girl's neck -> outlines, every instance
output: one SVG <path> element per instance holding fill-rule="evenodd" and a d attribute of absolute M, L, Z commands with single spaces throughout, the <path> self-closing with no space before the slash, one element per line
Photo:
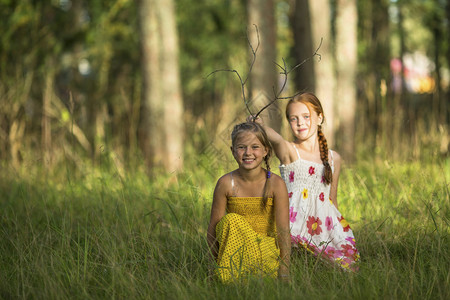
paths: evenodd
<path fill-rule="evenodd" d="M 319 142 L 318 137 L 311 138 L 307 140 L 299 141 L 298 139 L 294 140 L 294 142 L 298 148 L 304 151 L 309 153 L 313 153 L 320 152 L 320 146 Z"/>

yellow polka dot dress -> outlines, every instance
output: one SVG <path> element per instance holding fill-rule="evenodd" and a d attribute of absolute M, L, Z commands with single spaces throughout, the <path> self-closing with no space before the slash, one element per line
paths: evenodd
<path fill-rule="evenodd" d="M 263 206 L 262 197 L 229 197 L 227 204 L 227 213 L 216 226 L 216 236 L 219 243 L 218 264 L 217 274 L 221 281 L 226 282 L 230 282 L 250 274 L 257 275 L 276 277 L 279 263 L 278 260 L 280 253 L 276 243 L 276 234 L 274 212 L 273 199 L 269 198 L 265 207 Z"/>

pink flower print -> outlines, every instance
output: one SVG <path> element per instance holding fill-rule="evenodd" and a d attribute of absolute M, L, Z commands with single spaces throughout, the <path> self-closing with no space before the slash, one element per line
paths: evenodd
<path fill-rule="evenodd" d="M 322 176 L 321 181 L 321 183 L 325 183 L 325 178 L 326 177 Z"/>
<path fill-rule="evenodd" d="M 304 237 L 300 237 L 300 238 L 303 242 L 305 245 L 310 245 L 311 243 L 309 242 L 311 241 L 307 239 L 309 238 Z"/>
<path fill-rule="evenodd" d="M 347 258 L 344 258 L 336 260 L 341 264 L 342 267 L 346 269 L 350 269 L 350 265 L 352 261 Z"/>
<path fill-rule="evenodd" d="M 289 182 L 291 182 L 291 184 L 294 180 L 294 171 L 291 171 L 289 174 Z"/>
<path fill-rule="evenodd" d="M 332 217 L 328 216 L 327 216 L 325 221 L 325 225 L 328 231 L 331 231 L 333 228 L 333 224 Z"/>
<path fill-rule="evenodd" d="M 298 213 L 293 211 L 294 208 L 292 207 L 291 206 L 289 210 L 290 216 L 290 222 L 292 223 L 296 221 L 296 217 Z"/>
<path fill-rule="evenodd" d="M 292 198 L 293 192 L 289 192 L 288 194 L 289 198 Z"/>
<path fill-rule="evenodd" d="M 324 192 L 320 193 L 319 198 L 323 203 L 324 199 L 324 193 L 322 193 Z"/>
<path fill-rule="evenodd" d="M 336 259 L 342 257 L 342 251 L 336 249 L 330 246 L 328 246 L 325 251 L 326 254 L 330 257 Z"/>
<path fill-rule="evenodd" d="M 299 235 L 293 236 L 295 235 L 291 235 L 291 243 L 296 244 L 302 244 L 301 241 L 302 241 L 302 237 Z"/>
<path fill-rule="evenodd" d="M 350 236 L 345 239 L 345 240 L 349 241 L 353 246 L 357 246 L 356 245 L 354 237 Z"/>
<path fill-rule="evenodd" d="M 302 236 L 300 234 L 298 235 L 291 235 L 291 243 L 303 246 L 304 248 L 308 248 L 308 247 L 310 244 L 307 238 Z"/>
<path fill-rule="evenodd" d="M 315 168 L 311 166 L 309 169 L 309 174 L 310 176 L 315 174 Z"/>
<path fill-rule="evenodd" d="M 324 251 L 325 255 L 331 258 L 334 258 L 335 252 L 336 254 L 336 249 L 334 247 L 328 246 L 324 249 Z"/>
<path fill-rule="evenodd" d="M 348 257 L 349 258 L 354 258 L 356 254 L 356 250 L 353 246 L 349 245 L 341 245 L 341 247 L 343 250 L 344 256 Z"/>

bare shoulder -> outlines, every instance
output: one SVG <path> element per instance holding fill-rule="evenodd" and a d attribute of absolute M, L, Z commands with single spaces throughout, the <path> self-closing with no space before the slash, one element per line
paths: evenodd
<path fill-rule="evenodd" d="M 215 192 L 220 192 L 218 193 L 223 194 L 227 195 L 230 193 L 231 189 L 231 172 L 220 177 L 216 183 Z"/>
<path fill-rule="evenodd" d="M 278 184 L 283 183 L 284 185 L 284 182 L 282 178 L 278 175 L 273 173 L 271 173 L 271 179 L 273 180 L 273 184 Z"/>
<path fill-rule="evenodd" d="M 340 166 L 341 162 L 341 157 L 339 153 L 333 150 L 331 150 L 334 164 L 336 165 L 334 166 Z"/>
<path fill-rule="evenodd" d="M 280 176 L 276 174 L 272 174 L 272 185 L 274 192 L 281 190 L 284 191 L 286 190 L 287 191 L 286 185 L 284 181 Z"/>
<path fill-rule="evenodd" d="M 228 173 L 220 177 L 217 182 L 217 185 L 223 185 L 229 183 L 230 185 L 231 181 L 231 173 L 232 172 Z"/>

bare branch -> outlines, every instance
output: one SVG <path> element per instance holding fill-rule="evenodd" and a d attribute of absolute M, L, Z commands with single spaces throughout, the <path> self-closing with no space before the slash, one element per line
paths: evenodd
<path fill-rule="evenodd" d="M 257 45 L 255 51 L 254 49 L 249 38 L 248 32 L 247 35 L 247 41 L 250 48 L 252 52 L 253 57 L 247 75 L 246 79 L 244 80 L 244 84 L 246 83 L 248 79 L 253 67 L 256 60 L 256 54 L 259 48 L 260 44 L 259 32 L 258 28 L 256 24 L 252 24 L 256 27 L 255 28 L 257 35 Z"/>
<path fill-rule="evenodd" d="M 233 70 L 229 69 L 222 69 L 220 70 L 216 70 L 207 75 L 206 79 L 207 78 L 211 75 L 212 75 L 218 72 L 231 72 L 235 73 L 238 77 L 241 84 L 242 96 L 244 100 L 244 102 L 249 113 L 253 116 L 253 115 L 249 108 L 247 101 L 246 102 L 245 90 L 244 86 L 245 84 L 242 80 L 242 78 L 238 71 L 234 69 Z"/>
<path fill-rule="evenodd" d="M 318 52 L 318 51 L 321 47 L 323 40 L 323 38 L 321 38 L 320 43 L 318 47 L 313 54 L 313 55 L 307 58 L 303 61 L 292 68 L 288 73 L 289 73 L 296 69 L 311 59 L 315 56 L 317 56 L 319 57 L 319 61 L 321 60 L 321 56 Z"/>
<path fill-rule="evenodd" d="M 245 93 L 245 85 L 247 82 L 256 60 L 256 55 L 258 50 L 260 46 L 260 41 L 258 28 L 256 24 L 254 24 L 257 36 L 257 45 L 255 49 L 250 40 L 249 35 L 247 30 L 247 41 L 253 56 L 247 74 L 244 81 L 238 71 L 234 69 L 222 69 L 216 70 L 208 74 L 206 78 L 216 73 L 221 72 L 231 72 L 235 73 L 238 77 L 241 85 L 242 95 L 245 105 L 249 113 L 252 117 L 254 121 L 262 112 L 276 101 L 282 99 L 291 99 L 301 93 L 300 91 L 293 95 L 285 97 L 280 97 L 286 86 L 288 80 L 288 76 L 291 72 L 295 70 L 311 59 L 315 56 L 319 56 L 319 61 L 321 60 L 321 56 L 318 52 L 321 47 L 323 41 L 322 37 L 319 45 L 313 54 L 309 57 L 289 70 L 288 70 L 286 62 L 284 58 L 282 58 L 283 62 L 283 66 L 274 61 L 274 64 L 281 69 L 280 74 L 284 75 L 284 79 L 282 84 L 278 92 L 273 88 L 274 98 L 260 110 L 254 115 L 249 108 L 247 99 Z"/>
<path fill-rule="evenodd" d="M 256 60 L 256 54 L 260 46 L 260 41 L 258 28 L 256 24 L 254 24 L 257 35 L 257 45 L 254 49 L 249 38 L 248 31 L 247 32 L 247 41 L 252 53 L 252 60 L 249 67 L 245 80 L 242 80 L 242 78 L 238 71 L 234 69 L 224 69 L 216 70 L 208 74 L 206 78 L 218 72 L 231 72 L 236 73 L 239 79 L 241 86 L 242 94 L 244 102 L 245 105 L 250 115 L 254 116 L 253 115 L 248 105 L 248 102 L 246 98 L 245 91 L 245 85 L 247 82 L 253 67 Z"/>
<path fill-rule="evenodd" d="M 286 97 L 280 97 L 281 94 L 286 86 L 288 78 L 288 74 L 290 73 L 311 59 L 315 56 L 319 56 L 319 61 L 321 60 L 321 56 L 318 52 L 318 51 L 321 47 L 323 40 L 323 38 L 321 38 L 320 43 L 318 47 L 312 55 L 300 63 L 296 65 L 288 71 L 286 62 L 284 58 L 282 58 L 283 62 L 283 66 L 275 62 L 275 63 L 282 71 L 279 73 L 284 75 L 284 80 L 282 85 L 278 92 L 279 93 L 275 92 L 275 88 L 273 88 L 274 92 L 274 98 L 267 104 L 257 113 L 253 116 L 253 120 L 255 120 L 262 112 L 276 101 L 280 99 L 291 99 L 301 93 L 299 92 L 293 95 Z"/>

